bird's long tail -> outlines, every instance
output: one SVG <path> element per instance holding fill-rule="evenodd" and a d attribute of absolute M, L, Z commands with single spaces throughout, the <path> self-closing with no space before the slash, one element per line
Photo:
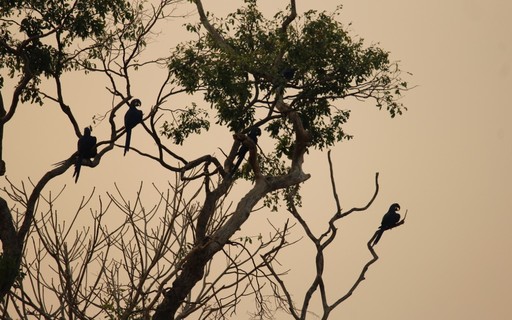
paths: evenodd
<path fill-rule="evenodd" d="M 77 157 L 76 161 L 75 162 L 75 169 L 73 175 L 74 178 L 75 176 L 75 183 L 77 183 L 79 176 L 81 167 L 82 159 L 81 157 Z"/>
<path fill-rule="evenodd" d="M 131 134 L 131 129 L 127 129 L 126 132 L 126 139 L 124 151 L 124 154 L 125 156 L 128 151 L 130 146 Z"/>
<path fill-rule="evenodd" d="M 384 231 L 383 229 L 379 229 L 378 231 L 377 229 L 377 234 L 374 241 L 372 246 L 375 246 L 379 241 L 382 236 Z"/>
<path fill-rule="evenodd" d="M 241 163 L 244 159 L 244 157 L 245 153 L 242 155 L 241 153 L 238 157 L 237 161 L 233 167 L 231 171 L 231 174 L 234 174 L 238 169 Z"/>

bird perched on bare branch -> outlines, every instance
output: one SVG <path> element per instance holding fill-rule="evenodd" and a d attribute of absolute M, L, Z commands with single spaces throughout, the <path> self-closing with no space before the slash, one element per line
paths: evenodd
<path fill-rule="evenodd" d="M 131 136 L 132 130 L 136 125 L 142 122 L 143 115 L 142 111 L 137 109 L 137 107 L 141 106 L 141 101 L 138 99 L 134 99 L 129 103 L 129 108 L 125 115 L 124 120 L 126 131 L 126 139 L 124 151 L 124 156 L 128 152 L 130 145 Z"/>
<path fill-rule="evenodd" d="M 237 161 L 233 167 L 231 171 L 231 175 L 232 174 L 238 169 L 246 154 L 249 150 L 247 146 L 243 144 L 242 144 L 239 149 L 237 153 Z M 258 127 L 253 127 L 246 136 L 249 138 L 257 145 L 258 141 L 258 137 L 261 136 L 261 129 Z"/>
<path fill-rule="evenodd" d="M 377 232 L 377 234 L 373 243 L 373 246 L 376 245 L 382 236 L 385 230 L 387 230 L 397 226 L 400 220 L 400 216 L 401 215 L 396 212 L 400 210 L 400 205 L 397 203 L 393 203 L 390 207 L 388 211 L 383 217 L 381 224 Z"/>
<path fill-rule="evenodd" d="M 77 155 L 75 161 L 75 168 L 74 172 L 73 177 L 75 177 L 75 184 L 78 180 L 79 176 L 81 167 L 83 160 L 88 159 L 94 158 L 97 154 L 97 148 L 96 146 L 97 138 L 91 135 L 91 128 L 87 126 L 84 130 L 84 134 L 79 138 L 77 145 Z"/>

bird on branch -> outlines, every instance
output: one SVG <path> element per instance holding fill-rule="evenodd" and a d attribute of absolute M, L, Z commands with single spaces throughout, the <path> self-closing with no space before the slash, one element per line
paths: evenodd
<path fill-rule="evenodd" d="M 232 175 L 239 167 L 249 149 L 246 145 L 242 143 L 236 155 L 237 157 L 237 161 L 233 167 L 231 171 Z M 261 129 L 258 127 L 253 127 L 246 136 L 253 141 L 256 146 L 258 142 L 258 137 L 261 136 Z"/>
<path fill-rule="evenodd" d="M 296 69 L 295 69 L 291 67 L 286 67 L 281 71 L 281 75 L 286 79 L 284 80 L 289 81 L 293 80 L 293 79 L 295 75 Z"/>
<path fill-rule="evenodd" d="M 124 120 L 126 131 L 126 140 L 124 150 L 124 156 L 128 152 L 130 145 L 131 136 L 132 130 L 136 125 L 142 122 L 143 114 L 144 113 L 140 110 L 136 108 L 142 105 L 140 99 L 134 99 L 129 103 L 129 108 L 125 115 Z"/>
<path fill-rule="evenodd" d="M 78 180 L 79 176 L 81 167 L 83 160 L 87 159 L 88 160 L 95 157 L 97 154 L 97 150 L 96 145 L 97 141 L 96 137 L 92 136 L 90 127 L 86 127 L 84 130 L 84 134 L 79 138 L 77 145 L 77 155 L 75 161 L 75 168 L 74 172 L 73 177 L 75 177 L 75 184 Z"/>
<path fill-rule="evenodd" d="M 378 243 L 384 232 L 384 231 L 395 227 L 399 224 L 400 220 L 400 216 L 401 215 L 396 212 L 400 210 L 400 205 L 397 203 L 393 203 L 390 207 L 387 213 L 384 215 L 380 226 L 376 233 L 376 236 L 372 246 L 374 246 Z"/>

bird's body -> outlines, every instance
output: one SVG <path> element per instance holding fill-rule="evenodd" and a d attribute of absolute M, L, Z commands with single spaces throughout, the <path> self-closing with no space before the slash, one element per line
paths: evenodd
<path fill-rule="evenodd" d="M 285 81 L 290 81 L 294 78 L 296 70 L 293 68 L 289 67 L 285 67 L 281 72 L 281 75 L 287 80 Z"/>
<path fill-rule="evenodd" d="M 73 176 L 75 179 L 75 184 L 78 180 L 82 163 L 83 159 L 90 159 L 95 157 L 97 153 L 96 143 L 97 141 L 96 137 L 91 135 L 91 130 L 88 126 L 84 129 L 84 133 L 79 139 L 77 145 L 77 156 L 75 162 L 75 170 Z"/>
<path fill-rule="evenodd" d="M 376 245 L 382 236 L 384 231 L 392 228 L 396 226 L 396 225 L 400 220 L 400 216 L 401 215 L 396 212 L 400 210 L 400 205 L 397 203 L 393 203 L 390 207 L 388 211 L 383 217 L 381 224 L 378 231 L 377 230 L 377 235 L 372 245 Z"/>
<path fill-rule="evenodd" d="M 129 108 L 125 115 L 124 120 L 126 131 L 126 139 L 124 151 L 124 156 L 128 151 L 130 146 L 131 136 L 132 129 L 138 124 L 142 122 L 143 114 L 141 110 L 136 108 L 141 105 L 140 99 L 133 99 L 129 105 Z"/>
<path fill-rule="evenodd" d="M 237 170 L 244 158 L 246 154 L 249 150 L 247 146 L 243 144 L 242 144 L 239 149 L 237 153 L 237 161 L 233 167 L 231 172 L 233 173 Z M 256 145 L 258 142 L 258 138 L 261 134 L 261 130 L 259 127 L 255 127 L 251 129 L 247 135 L 248 139 L 249 137 Z"/>

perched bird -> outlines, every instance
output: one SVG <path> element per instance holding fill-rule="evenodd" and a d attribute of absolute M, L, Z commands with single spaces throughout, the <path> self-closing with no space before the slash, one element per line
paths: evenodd
<path fill-rule="evenodd" d="M 237 153 L 237 157 L 238 157 L 237 161 L 233 167 L 231 173 L 233 173 L 237 170 L 244 158 L 246 154 L 249 150 L 247 146 L 243 144 L 242 144 L 239 149 Z M 258 142 L 258 136 L 260 136 L 262 132 L 260 128 L 258 127 L 253 127 L 249 132 L 247 135 L 256 145 Z"/>
<path fill-rule="evenodd" d="M 290 67 L 286 67 L 281 71 L 281 75 L 288 81 L 290 81 L 294 78 L 296 70 L 294 68 Z"/>
<path fill-rule="evenodd" d="M 141 101 L 138 99 L 134 99 L 129 103 L 129 108 L 125 115 L 124 120 L 126 131 L 126 139 L 124 151 L 125 156 L 128 151 L 130 146 L 131 134 L 133 128 L 138 124 L 142 122 L 143 115 L 142 111 L 137 109 L 137 107 L 141 106 Z"/>
<path fill-rule="evenodd" d="M 378 231 L 377 230 L 377 235 L 373 243 L 373 246 L 377 244 L 383 234 L 384 231 L 392 228 L 396 226 L 396 225 L 400 220 L 400 216 L 401 215 L 396 212 L 400 210 L 400 205 L 397 203 L 393 203 L 390 207 L 388 211 L 383 217 L 381 224 Z"/>
<path fill-rule="evenodd" d="M 84 134 L 79 138 L 77 145 L 77 150 L 78 154 L 75 160 L 75 170 L 73 176 L 75 179 L 75 184 L 78 180 L 82 163 L 83 159 L 89 159 L 94 158 L 97 154 L 97 150 L 96 146 L 97 138 L 91 135 L 91 128 L 87 126 L 84 130 Z"/>

